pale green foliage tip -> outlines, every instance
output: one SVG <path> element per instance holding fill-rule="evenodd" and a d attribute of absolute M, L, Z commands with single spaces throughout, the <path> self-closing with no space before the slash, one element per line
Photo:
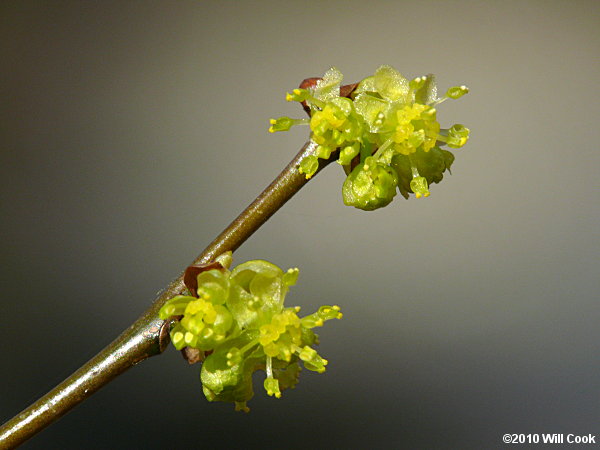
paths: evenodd
<path fill-rule="evenodd" d="M 311 329 L 323 325 L 326 320 L 343 317 L 338 306 L 323 306 L 316 312 L 301 319 L 298 315 L 300 307 L 284 308 L 284 300 L 290 286 L 295 285 L 298 275 L 298 269 L 289 269 L 286 273 L 275 265 L 264 260 L 252 260 L 239 265 L 230 272 L 227 268 L 204 271 L 198 275 L 197 297 L 180 295 L 168 300 L 160 311 L 160 319 L 167 319 L 174 316 L 182 316 L 171 329 L 171 341 L 177 350 L 189 347 L 209 353 L 202 365 L 201 378 L 204 394 L 209 401 L 235 402 L 236 409 L 247 411 L 246 402 L 253 397 L 252 376 L 255 371 L 262 370 L 266 373 L 264 387 L 268 395 L 280 398 L 282 390 L 294 387 L 298 381 L 301 360 L 306 369 L 324 373 L 327 362 L 311 347 L 318 343 L 318 337 Z"/>
<path fill-rule="evenodd" d="M 310 119 L 293 119 L 286 117 L 271 120 L 270 132 L 287 131 L 294 125 L 309 124 L 311 132 L 311 139 L 317 146 L 315 154 L 305 158 L 300 162 L 299 171 L 309 178 L 319 169 L 319 158 L 328 160 L 335 151 L 339 149 L 338 163 L 343 166 L 348 175 L 342 189 L 344 203 L 365 210 L 374 210 L 390 203 L 398 191 L 407 199 L 412 192 L 417 198 L 429 196 L 429 184 L 440 182 L 454 160 L 454 154 L 440 147 L 460 148 L 468 141 L 469 129 L 458 123 L 447 129 L 441 129 L 436 117 L 436 106 L 448 99 L 457 99 L 469 92 L 466 86 L 450 87 L 442 98 L 438 98 L 434 75 L 420 76 L 409 81 L 393 68 L 385 65 L 378 68 L 374 75 L 362 80 L 349 98 L 340 97 L 340 88 L 344 76 L 336 69 L 332 67 L 314 87 L 306 89 L 295 89 L 285 97 L 289 101 L 306 102 L 310 109 Z"/>

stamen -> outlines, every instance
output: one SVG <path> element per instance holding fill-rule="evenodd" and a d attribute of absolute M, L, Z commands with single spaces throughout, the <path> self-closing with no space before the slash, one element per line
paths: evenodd
<path fill-rule="evenodd" d="M 307 97 L 307 101 L 312 105 L 316 106 L 317 107 L 321 110 L 325 109 L 326 103 L 322 101 L 317 99 L 311 95 L 308 95 Z"/>
<path fill-rule="evenodd" d="M 416 167 L 412 165 L 411 164 L 412 177 L 415 178 L 419 177 L 420 175 Z M 409 157 L 410 159 L 410 156 Z M 412 161 L 411 162 L 412 164 Z"/>
<path fill-rule="evenodd" d="M 383 153 L 393 142 L 393 138 L 390 138 L 380 147 L 379 148 L 373 156 L 376 160 L 380 158 Z"/>
<path fill-rule="evenodd" d="M 258 344 L 259 340 L 258 338 L 250 342 L 240 349 L 240 353 L 243 355 L 245 353 L 257 344 Z"/>
<path fill-rule="evenodd" d="M 272 357 L 270 356 L 266 356 L 266 369 L 267 377 L 269 378 L 273 378 L 272 365 Z"/>
<path fill-rule="evenodd" d="M 174 333 L 172 339 L 173 343 L 176 344 L 180 342 L 184 339 L 184 335 L 182 332 L 178 331 L 179 332 Z"/>
<path fill-rule="evenodd" d="M 302 348 L 294 344 L 292 344 L 291 347 L 294 354 L 298 355 L 302 352 Z"/>
<path fill-rule="evenodd" d="M 442 103 L 448 99 L 449 98 L 448 96 L 444 96 L 444 97 L 436 99 L 436 100 L 429 103 L 427 104 L 430 106 L 434 107 Z"/>

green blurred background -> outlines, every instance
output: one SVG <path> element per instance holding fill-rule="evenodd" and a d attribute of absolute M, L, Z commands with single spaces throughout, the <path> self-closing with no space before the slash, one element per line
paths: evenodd
<path fill-rule="evenodd" d="M 397 198 L 388 208 L 368 213 L 343 206 L 341 199 L 342 170 L 334 165 L 318 176 L 235 254 L 235 261 L 265 258 L 285 268 L 298 265 L 302 275 L 287 300 L 309 311 L 323 303 L 341 304 L 346 317 L 321 329 L 320 353 L 331 361 L 324 375 L 303 372 L 298 387 L 277 401 L 258 389 L 249 415 L 234 412 L 230 404 L 210 404 L 202 397 L 198 367 L 189 367 L 173 349 L 130 370 L 24 446 L 31 449 L 195 448 L 501 448 L 503 433 L 600 433 L 599 225 L 598 82 L 600 75 L 600 3 L 592 1 L 328 1 L 282 2 L 164 1 L 44 2 L 3 0 L 0 4 L 0 178 L 2 267 L 0 421 L 6 420 L 63 379 L 127 327 L 166 285 L 264 188 L 307 139 L 306 128 L 270 135 L 267 119 L 283 115 L 302 117 L 298 105 L 285 102 L 284 95 L 304 78 L 321 75 L 333 64 L 352 82 L 369 75 L 381 64 L 393 65 L 409 78 L 433 71 L 442 90 L 456 84 L 468 84 L 472 93 L 438 108 L 442 127 L 461 122 L 472 130 L 470 142 L 457 152 L 453 172 L 423 200 Z"/>

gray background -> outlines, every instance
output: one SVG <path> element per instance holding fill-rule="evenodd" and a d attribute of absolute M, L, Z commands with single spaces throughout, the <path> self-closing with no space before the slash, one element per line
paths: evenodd
<path fill-rule="evenodd" d="M 424 200 L 398 198 L 386 209 L 368 213 L 343 206 L 341 199 L 342 170 L 334 166 L 318 176 L 235 254 L 237 263 L 258 257 L 301 269 L 301 279 L 287 299 L 309 312 L 322 303 L 340 303 L 346 316 L 322 328 L 320 352 L 331 361 L 325 375 L 303 372 L 299 386 L 276 401 L 258 389 L 249 415 L 235 413 L 231 405 L 206 403 L 198 379 L 199 367 L 188 367 L 173 349 L 132 369 L 30 442 L 26 448 L 182 448 L 187 447 L 392 448 L 500 448 L 503 433 L 600 433 L 598 293 L 598 157 L 599 3 L 594 1 L 392 2 L 40 2 L 4 0 L 0 5 L 1 93 L 0 110 L 2 298 L 0 420 L 9 418 L 72 372 L 134 320 L 162 288 L 253 199 L 297 151 L 307 137 L 307 129 L 269 135 L 267 119 L 282 115 L 303 116 L 298 106 L 284 101 L 286 91 L 335 64 L 351 82 L 369 75 L 381 64 L 391 64 L 410 77 L 434 71 L 442 88 L 465 83 L 472 93 L 438 108 L 442 126 L 462 122 L 472 129 L 471 141 L 457 155 L 452 174 Z"/>

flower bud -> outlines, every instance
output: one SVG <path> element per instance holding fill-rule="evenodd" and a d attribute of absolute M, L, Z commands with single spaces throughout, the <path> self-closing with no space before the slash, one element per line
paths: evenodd
<path fill-rule="evenodd" d="M 313 155 L 309 155 L 302 160 L 299 165 L 299 171 L 301 174 L 305 174 L 306 179 L 310 179 L 314 175 L 318 169 L 319 165 L 317 156 Z"/>
<path fill-rule="evenodd" d="M 304 362 L 304 364 L 307 369 L 321 373 L 325 371 L 325 367 L 329 362 L 325 359 L 324 359 L 312 348 L 306 345 L 302 350 L 299 355 L 300 359 Z"/>
<path fill-rule="evenodd" d="M 339 165 L 346 165 L 350 164 L 353 159 L 359 154 L 360 150 L 360 145 L 357 141 L 356 143 L 347 146 L 341 149 L 338 161 Z"/>
<path fill-rule="evenodd" d="M 394 169 L 384 164 L 380 163 L 373 157 L 367 157 L 364 163 L 357 165 L 344 182 L 342 190 L 344 204 L 364 210 L 373 210 L 385 206 L 390 203 L 396 194 L 396 189 L 398 182 L 398 177 Z"/>
<path fill-rule="evenodd" d="M 427 181 L 423 176 L 419 176 L 412 179 L 410 183 L 411 190 L 415 193 L 415 198 L 428 197 L 430 194 L 428 187 Z"/>
<path fill-rule="evenodd" d="M 293 101 L 302 102 L 306 100 L 310 95 L 310 93 L 308 90 L 304 89 L 297 88 L 292 91 L 292 93 L 287 93 L 286 96 L 286 100 L 289 101 Z"/>
<path fill-rule="evenodd" d="M 281 392 L 279 386 L 279 382 L 277 379 L 273 378 L 266 378 L 264 382 L 264 387 L 267 392 L 268 396 L 275 396 L 276 398 L 280 398 L 281 396 Z"/>
<path fill-rule="evenodd" d="M 452 148 L 459 148 L 465 145 L 469 137 L 470 130 L 461 124 L 454 124 L 448 131 L 447 141 L 447 145 Z"/>
<path fill-rule="evenodd" d="M 269 132 L 272 133 L 280 131 L 288 131 L 294 124 L 294 120 L 288 117 L 281 117 L 277 119 L 270 119 L 270 125 Z"/>
<path fill-rule="evenodd" d="M 446 96 L 452 99 L 457 99 L 461 97 L 469 92 L 469 90 L 466 86 L 462 85 L 463 86 L 455 86 L 448 89 L 446 93 Z"/>

